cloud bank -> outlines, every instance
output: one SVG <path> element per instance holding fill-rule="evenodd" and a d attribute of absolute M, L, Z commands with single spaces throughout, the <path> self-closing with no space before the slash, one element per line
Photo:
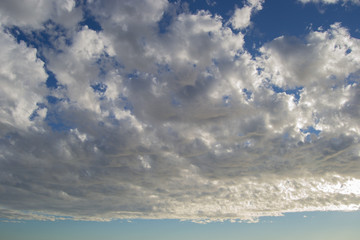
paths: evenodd
<path fill-rule="evenodd" d="M 360 40 L 351 36 L 346 28 L 335 22 L 330 28 L 314 30 L 302 38 L 281 36 L 262 45 L 255 57 L 244 48 L 245 36 L 243 30 L 251 25 L 251 12 L 261 11 L 263 1 L 248 1 L 242 8 L 236 8 L 229 20 L 204 10 L 193 13 L 182 10 L 177 3 L 170 3 L 165 0 L 150 1 L 89 1 L 85 3 L 68 0 L 60 3 L 56 1 L 34 1 L 25 3 L 38 6 L 29 8 L 19 1 L 3 1 L 0 5 L 1 32 L 0 37 L 0 219 L 46 220 L 67 219 L 105 221 L 113 219 L 138 218 L 162 219 L 169 218 L 199 221 L 205 220 L 244 220 L 253 221 L 262 216 L 278 216 L 285 212 L 342 210 L 347 211 L 360 209 L 360 105 Z M 164 23 L 167 27 L 161 31 L 159 23 Z"/>

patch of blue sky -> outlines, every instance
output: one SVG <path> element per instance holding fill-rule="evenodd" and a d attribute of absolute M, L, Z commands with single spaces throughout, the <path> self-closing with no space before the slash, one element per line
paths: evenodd
<path fill-rule="evenodd" d="M 304 87 L 296 87 L 292 89 L 285 89 L 272 84 L 271 87 L 274 92 L 279 93 L 285 93 L 289 95 L 293 95 L 294 97 L 294 102 L 297 103 L 299 102 L 301 96 L 301 92 L 303 88 Z"/>
<path fill-rule="evenodd" d="M 54 131 L 58 132 L 67 131 L 74 128 L 69 122 L 65 122 L 62 117 L 60 113 L 54 110 L 50 110 L 52 109 L 48 110 L 47 114 L 45 118 L 45 121 L 50 128 Z"/>
<path fill-rule="evenodd" d="M 47 105 L 44 103 L 38 103 L 36 104 L 37 108 L 30 114 L 29 119 L 30 121 L 34 121 L 36 117 L 40 116 L 39 115 L 38 111 L 42 109 L 47 108 Z"/>
<path fill-rule="evenodd" d="M 40 30 L 34 30 L 30 31 L 16 26 L 13 26 L 5 28 L 5 31 L 10 34 L 15 38 L 18 43 L 23 42 L 28 46 L 38 49 L 37 54 L 41 60 L 45 61 L 44 57 L 42 53 L 42 49 L 45 48 L 51 49 L 57 52 L 57 53 L 61 53 L 61 49 L 55 46 L 55 42 L 61 38 L 64 38 L 66 45 L 70 46 L 72 44 L 71 39 L 66 37 L 66 30 L 60 25 L 50 20 L 49 20 L 42 25 L 45 27 Z"/>
<path fill-rule="evenodd" d="M 230 106 L 231 102 L 231 96 L 227 95 L 224 95 L 222 99 L 223 105 L 223 106 L 227 107 Z"/>
<path fill-rule="evenodd" d="M 297 1 L 281 0 L 275 1 L 265 1 L 263 5 L 263 9 L 252 16 L 253 26 L 245 37 L 246 41 L 251 49 L 255 46 L 257 47 L 278 37 L 284 35 L 290 35 L 297 36 L 302 35 L 306 32 L 308 27 L 312 24 L 314 19 L 321 13 L 311 5 L 303 5 Z"/>
<path fill-rule="evenodd" d="M 305 129 L 300 129 L 301 132 L 305 133 L 309 133 L 314 134 L 318 136 L 320 136 L 318 135 L 322 132 L 321 131 L 316 129 L 312 126 L 309 126 Z"/>
<path fill-rule="evenodd" d="M 103 83 L 97 83 L 90 86 L 93 88 L 94 92 L 101 93 L 101 94 L 105 93 L 107 89 L 107 85 Z"/>
<path fill-rule="evenodd" d="M 222 16 L 222 17 L 224 21 L 228 21 L 234 12 L 235 6 L 239 7 L 243 7 L 245 3 L 245 1 L 225 1 L 203 0 L 189 0 L 187 1 L 183 1 L 188 3 L 189 9 L 191 13 L 196 13 L 200 10 L 205 10 L 210 12 L 214 15 L 216 14 Z"/>
<path fill-rule="evenodd" d="M 259 67 L 255 70 L 257 70 L 257 74 L 260 75 L 261 75 L 261 74 L 264 70 L 264 68 Z"/>
<path fill-rule="evenodd" d="M 99 69 L 98 76 L 100 78 L 106 76 L 109 70 L 109 69 L 114 68 L 119 70 L 120 69 L 124 69 L 124 67 L 116 57 L 112 56 L 111 56 L 105 51 L 103 51 L 100 55 L 98 59 L 93 63 L 95 67 Z"/>
<path fill-rule="evenodd" d="M 20 42 L 24 42 L 27 46 L 33 46 L 32 42 L 27 34 L 20 29 L 20 28 L 16 26 L 11 26 L 13 27 L 6 27 L 4 31 L 7 33 L 11 34 L 16 40 L 19 45 Z"/>
<path fill-rule="evenodd" d="M 34 118 L 38 116 L 37 111 L 44 108 L 47 108 L 47 113 L 45 118 L 44 121 L 53 131 L 61 132 L 62 131 L 68 131 L 73 128 L 74 128 L 73 124 L 63 118 L 62 115 L 57 106 L 60 102 L 64 101 L 68 101 L 68 99 L 60 98 L 51 95 L 47 95 L 49 96 L 46 96 L 47 103 L 39 103 L 37 104 L 38 108 L 33 112 L 32 117 Z"/>
<path fill-rule="evenodd" d="M 115 113 L 112 111 L 110 111 L 107 117 L 107 121 L 105 121 L 113 125 L 114 126 L 119 126 L 120 124 L 120 120 L 117 119 Z M 99 122 L 99 126 L 104 126 L 105 124 L 105 122 L 101 122 L 100 124 Z"/>
<path fill-rule="evenodd" d="M 352 49 L 350 48 L 348 48 L 345 53 L 345 55 L 347 55 L 351 53 L 352 51 Z"/>
<path fill-rule="evenodd" d="M 51 95 L 48 95 L 46 98 L 48 103 L 51 104 L 56 104 L 60 102 L 61 101 L 62 101 L 64 100 Z"/>
<path fill-rule="evenodd" d="M 245 36 L 245 48 L 252 53 L 256 53 L 256 48 L 282 35 L 289 36 L 296 36 L 301 38 L 311 30 L 316 30 L 320 27 L 327 30 L 330 26 L 336 22 L 340 22 L 344 27 L 348 28 L 351 35 L 358 38 L 360 37 L 359 25 L 360 7 L 344 7 L 340 4 L 329 4 L 325 5 L 317 4 L 303 4 L 297 1 L 281 0 L 275 1 L 266 1 L 263 5 L 263 9 L 252 16 L 252 20 L 253 24 Z"/>
<path fill-rule="evenodd" d="M 307 134 L 305 138 L 306 143 L 307 142 L 311 142 L 312 140 L 312 135 L 316 135 L 318 138 L 319 136 L 321 132 L 321 131 L 316 129 L 312 126 L 309 126 L 305 129 L 300 129 L 301 132 L 305 134 Z"/>
<path fill-rule="evenodd" d="M 37 106 L 37 108 L 30 114 L 29 119 L 30 121 L 34 121 L 36 118 L 37 117 L 39 116 L 38 111 L 44 108 L 46 108 L 46 105 L 42 103 L 38 103 Z"/>
<path fill-rule="evenodd" d="M 172 70 L 169 64 L 166 64 L 156 63 L 157 68 L 157 72 L 158 74 L 167 73 L 171 72 Z"/>
<path fill-rule="evenodd" d="M 249 90 L 245 88 L 244 87 L 243 92 L 245 95 L 247 100 L 250 100 L 252 96 L 252 91 Z"/>
<path fill-rule="evenodd" d="M 322 26 L 325 29 L 336 22 L 341 22 L 343 26 L 349 28 L 350 32 L 358 37 L 360 36 L 356 31 L 359 27 L 358 22 L 360 11 L 360 7 L 344 7 L 340 4 L 317 5 L 311 4 L 303 4 L 297 1 L 278 0 L 276 1 L 265 1 L 263 8 L 259 13 L 253 16 L 254 26 L 256 30 L 263 34 L 262 37 L 266 42 L 282 35 L 301 36 L 307 33 L 311 29 L 315 30 Z"/>
<path fill-rule="evenodd" d="M 136 79 L 140 76 L 140 72 L 136 70 L 132 72 L 127 74 L 127 79 L 131 79 L 130 80 L 132 79 Z"/>
<path fill-rule="evenodd" d="M 84 6 L 83 9 L 83 20 L 79 23 L 81 27 L 82 26 L 87 26 L 88 28 L 97 32 L 99 32 L 103 30 L 100 23 L 96 20 L 95 16 L 91 14 L 90 10 L 85 7 L 87 6 Z"/>
<path fill-rule="evenodd" d="M 120 96 L 119 98 L 120 100 L 120 104 L 126 112 L 127 111 L 133 112 L 134 108 L 132 104 L 128 98 L 124 96 Z"/>
<path fill-rule="evenodd" d="M 46 64 L 45 67 L 44 66 L 46 72 L 48 76 L 47 81 L 46 79 L 46 84 L 47 88 L 51 88 L 55 89 L 59 87 L 58 80 L 56 78 L 55 74 L 47 68 Z"/>
<path fill-rule="evenodd" d="M 64 131 L 69 130 L 71 129 L 70 125 L 66 123 L 59 116 L 62 114 L 57 113 L 56 106 L 59 102 L 64 101 L 67 99 L 58 98 L 54 96 L 50 95 L 49 94 L 46 98 L 47 103 L 37 103 L 37 108 L 30 114 L 29 119 L 30 121 L 34 121 L 39 115 L 38 111 L 45 108 L 48 110 L 45 119 L 46 124 L 49 126 L 54 130 L 57 131 Z"/>
<path fill-rule="evenodd" d="M 359 72 L 348 74 L 350 75 L 346 77 L 345 80 L 345 84 L 346 86 L 349 85 L 359 84 L 360 76 L 360 70 Z"/>
<path fill-rule="evenodd" d="M 173 21 L 173 15 L 171 13 L 167 12 L 165 12 L 162 17 L 160 21 L 158 23 L 159 34 L 163 34 L 168 32 L 168 29 L 171 24 Z"/>

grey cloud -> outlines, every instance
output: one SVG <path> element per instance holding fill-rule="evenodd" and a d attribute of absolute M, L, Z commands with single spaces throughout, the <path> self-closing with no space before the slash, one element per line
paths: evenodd
<path fill-rule="evenodd" d="M 43 23 L 50 19 L 53 21 L 58 22 L 68 27 L 80 21 L 82 16 L 80 8 L 76 8 L 76 4 L 74 0 L 56 1 L 46 1 L 42 0 L 38 1 L 34 0 L 30 0 L 25 2 L 17 0 L 12 1 L 10 0 L 5 0 L 0 2 L 1 24 L 4 25 L 14 25 L 18 26 L 38 28 L 42 28 Z"/>

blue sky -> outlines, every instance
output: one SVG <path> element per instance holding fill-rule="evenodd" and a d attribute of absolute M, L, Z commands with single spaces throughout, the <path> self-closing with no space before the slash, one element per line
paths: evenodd
<path fill-rule="evenodd" d="M 24 239 L 35 240 L 52 239 L 56 240 L 69 239 L 80 239 L 95 240 L 101 238 L 110 240 L 123 239 L 157 239 L 161 240 L 170 239 L 194 239 L 205 240 L 230 239 L 228 240 L 243 239 L 257 240 L 266 239 L 274 239 L 285 240 L 290 238 L 296 240 L 307 239 L 311 240 L 320 239 L 324 239 L 335 240 L 340 238 L 345 239 L 357 239 L 359 232 L 358 228 L 359 212 L 345 213 L 307 213 L 287 214 L 283 217 L 277 217 L 263 218 L 259 223 L 251 224 L 227 223 L 229 222 L 219 223 L 198 224 L 190 222 L 180 222 L 176 220 L 134 220 L 130 222 L 119 220 L 105 223 L 93 222 L 75 222 L 71 221 L 49 222 L 42 222 L 42 223 L 31 221 L 20 223 L 4 223 L 0 224 L 3 239 L 10 239 L 19 240 Z"/>
<path fill-rule="evenodd" d="M 255 0 L 233 1 L 200 0 L 176 1 L 158 0 L 78 1 L 32 0 L 24 1 L 4 0 L 0 5 L 0 238 L 21 239 L 25 236 L 40 239 L 55 235 L 60 239 L 97 239 L 100 233 L 110 239 L 166 239 L 237 239 L 242 236 L 247 239 L 304 239 L 355 239 L 359 232 L 354 223 L 359 222 L 360 196 L 360 87 L 360 2 L 356 0 Z"/>

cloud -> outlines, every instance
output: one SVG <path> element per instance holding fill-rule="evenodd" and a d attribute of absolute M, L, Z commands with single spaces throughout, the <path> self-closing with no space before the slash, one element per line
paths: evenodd
<path fill-rule="evenodd" d="M 304 42 L 292 37 L 280 37 L 262 47 L 264 70 L 261 74 L 271 83 L 286 89 L 298 87 L 304 87 L 301 94 L 301 102 L 296 106 L 305 111 L 303 117 L 300 112 L 297 112 L 298 123 L 296 123 L 298 127 L 304 128 L 308 125 L 316 125 L 319 130 L 328 132 L 350 134 L 352 130 L 358 131 L 359 125 L 352 123 L 351 119 L 355 119 L 359 111 L 352 107 L 352 112 L 346 112 L 355 115 L 347 117 L 343 114 L 348 105 L 358 93 L 358 89 L 357 85 L 353 85 L 346 81 L 353 76 L 358 76 L 358 69 L 357 65 L 358 59 L 356 55 L 359 50 L 359 40 L 351 37 L 346 29 L 342 28 L 340 24 L 336 23 L 330 27 L 327 31 L 315 31 L 310 33 Z M 339 124 L 336 114 L 342 119 L 342 123 Z"/>
<path fill-rule="evenodd" d="M 11 128 L 15 130 L 18 129 L 25 129 L 34 125 L 29 118 L 33 118 L 36 120 L 42 118 L 46 115 L 46 109 L 39 109 L 37 103 L 42 101 L 47 91 L 45 84 L 47 77 L 43 67 L 44 63 L 36 57 L 36 49 L 26 47 L 24 43 L 17 44 L 11 35 L 1 32 L 0 35 L 0 52 L 2 57 L 0 61 L 1 87 L 0 93 L 2 97 L 0 98 L 1 108 L 1 113 L 0 111 L 2 129 Z M 2 134 L 6 135 L 6 132 L 2 131 Z"/>
<path fill-rule="evenodd" d="M 27 36 L 45 33 L 49 35 L 49 43 L 29 44 L 19 41 L 3 30 L 0 36 L 1 123 L 0 142 L 0 218 L 23 220 L 31 219 L 48 220 L 64 219 L 105 221 L 122 218 L 171 218 L 199 221 L 245 220 L 253 221 L 262 216 L 279 216 L 286 212 L 352 210 L 358 210 L 360 200 L 359 103 L 360 43 L 339 22 L 326 29 L 319 29 L 302 38 L 280 36 L 260 47 L 258 56 L 252 56 L 244 47 L 244 34 L 233 30 L 222 17 L 205 11 L 176 13 L 164 33 L 159 32 L 159 22 L 172 5 L 165 1 L 90 1 L 85 5 L 70 5 L 60 11 L 75 12 L 85 8 L 103 30 L 95 30 L 80 23 L 82 18 L 65 25 L 54 13 L 58 6 L 42 3 L 42 15 L 28 21 L 15 17 L 1 18 L 3 29 L 15 24 Z M 234 28 L 242 28 L 250 25 L 251 13 L 261 9 L 262 1 L 249 1 L 243 8 L 251 10 L 244 24 L 232 23 Z M 47 87 L 46 82 L 51 71 L 56 79 L 56 86 Z M 44 26 L 49 19 L 56 18 L 51 29 Z"/>
<path fill-rule="evenodd" d="M 231 25 L 236 29 L 240 30 L 243 29 L 247 28 L 250 24 L 251 23 L 250 18 L 254 11 L 258 11 L 262 9 L 263 0 L 250 0 L 252 1 L 247 1 L 247 3 L 241 8 L 236 8 L 234 13 L 230 20 Z"/>
<path fill-rule="evenodd" d="M 50 19 L 56 22 L 60 22 L 64 25 L 68 26 L 79 21 L 78 17 L 82 15 L 79 8 L 76 9 L 75 6 L 76 5 L 74 0 L 57 1 L 51 0 L 52 1 L 42 0 L 30 0 L 25 2 L 17 0 L 5 0 L 0 2 L 0 17 L 2 25 L 13 25 L 25 27 L 41 28 L 44 22 Z"/>
<path fill-rule="evenodd" d="M 358 0 L 298 0 L 303 3 L 308 3 L 312 2 L 315 3 L 332 4 L 340 3 L 347 4 L 347 3 L 358 4 L 356 5 L 360 4 L 360 1 Z"/>

